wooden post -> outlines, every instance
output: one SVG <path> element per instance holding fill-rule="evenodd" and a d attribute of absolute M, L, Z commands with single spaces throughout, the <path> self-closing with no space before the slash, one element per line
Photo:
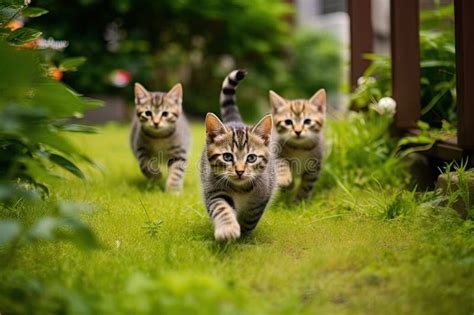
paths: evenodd
<path fill-rule="evenodd" d="M 395 117 L 395 124 L 397 128 L 404 129 L 416 128 L 416 121 L 419 120 L 421 111 L 420 102 L 420 47 L 419 40 L 419 0 L 391 0 L 391 42 L 392 64 L 392 82 L 393 96 L 397 103 L 397 111 Z"/>
<path fill-rule="evenodd" d="M 351 60 L 350 73 L 351 86 L 353 90 L 357 85 L 357 79 L 362 75 L 366 68 L 370 65 L 369 61 L 363 58 L 363 53 L 371 53 L 373 50 L 373 33 L 371 15 L 371 0 L 348 0 L 348 10 L 350 17 L 350 39 L 351 51 L 350 56 Z"/>
<path fill-rule="evenodd" d="M 474 0 L 454 0 L 455 10 L 455 36 L 456 58 L 457 99 L 457 110 L 458 124 L 457 128 L 458 141 L 458 145 L 465 149 L 474 149 Z"/>

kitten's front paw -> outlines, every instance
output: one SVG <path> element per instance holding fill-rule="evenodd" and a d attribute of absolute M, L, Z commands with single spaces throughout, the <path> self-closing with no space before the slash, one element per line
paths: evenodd
<path fill-rule="evenodd" d="M 232 241 L 237 239 L 240 237 L 241 233 L 239 224 L 237 222 L 233 222 L 228 224 L 223 224 L 215 227 L 215 231 L 214 236 L 217 242 L 218 241 Z"/>
<path fill-rule="evenodd" d="M 182 191 L 182 186 L 170 185 L 166 185 L 165 191 L 169 193 L 175 194 L 179 195 Z"/>
<path fill-rule="evenodd" d="M 293 182 L 291 175 L 289 176 L 281 176 L 277 178 L 277 183 L 278 187 L 283 188 L 287 188 L 291 186 L 292 186 Z"/>

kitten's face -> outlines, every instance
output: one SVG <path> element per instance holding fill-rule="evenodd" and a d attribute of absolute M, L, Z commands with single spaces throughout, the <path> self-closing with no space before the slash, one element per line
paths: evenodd
<path fill-rule="evenodd" d="M 156 92 L 149 92 L 141 84 L 135 83 L 135 94 L 136 114 L 143 128 L 149 133 L 158 135 L 167 133 L 175 129 L 176 122 L 182 111 L 182 86 L 178 82 L 168 93 Z"/>
<path fill-rule="evenodd" d="M 209 113 L 206 118 L 207 144 L 207 156 L 213 173 L 226 184 L 229 183 L 234 186 L 239 186 L 243 187 L 252 184 L 257 184 L 259 175 L 263 174 L 270 157 L 270 150 L 269 145 L 272 128 L 272 119 L 271 115 L 267 115 L 263 118 L 254 127 L 248 128 L 239 128 L 225 127 L 219 119 L 213 114 Z"/>
<path fill-rule="evenodd" d="M 316 139 L 324 124 L 326 107 L 326 91 L 322 89 L 317 92 L 308 100 L 287 100 L 270 90 L 270 102 L 272 105 L 275 126 L 280 138 L 291 143 L 295 144 L 308 142 Z"/>

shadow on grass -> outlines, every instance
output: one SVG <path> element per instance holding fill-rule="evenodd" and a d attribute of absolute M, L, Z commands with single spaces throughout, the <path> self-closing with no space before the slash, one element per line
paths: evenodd
<path fill-rule="evenodd" d="M 209 251 L 218 257 L 224 259 L 231 258 L 235 255 L 238 255 L 241 251 L 246 249 L 250 246 L 260 246 L 271 243 L 271 238 L 269 234 L 260 227 L 257 226 L 256 230 L 253 231 L 246 235 L 240 236 L 242 237 L 235 241 L 221 242 L 214 241 L 213 230 L 206 234 L 206 241 Z"/>
<path fill-rule="evenodd" d="M 259 223 L 256 228 L 256 229 L 245 235 L 241 236 L 238 240 L 225 242 L 219 242 L 214 239 L 214 228 L 209 218 L 208 222 L 202 221 L 196 225 L 193 231 L 194 236 L 192 240 L 205 244 L 205 245 L 211 253 L 221 258 L 233 257 L 232 255 L 249 246 L 260 246 L 266 244 L 271 244 L 272 238 L 269 233 L 269 228 L 264 224 Z"/>

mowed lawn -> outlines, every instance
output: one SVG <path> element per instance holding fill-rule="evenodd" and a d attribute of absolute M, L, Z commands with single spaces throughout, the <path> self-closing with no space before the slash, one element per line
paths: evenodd
<path fill-rule="evenodd" d="M 204 143 L 204 127 L 193 123 L 193 145 L 183 193 L 179 196 L 164 193 L 160 187 L 146 182 L 140 172 L 129 147 L 129 126 L 109 125 L 101 128 L 98 134 L 72 136 L 75 143 L 101 166 L 101 170 L 86 167 L 88 180 L 69 179 L 52 187 L 53 197 L 92 204 L 94 211 L 82 217 L 91 225 L 102 245 L 100 250 L 84 250 L 68 243 L 47 243 L 22 249 L 2 273 L 19 274 L 64 287 L 88 302 L 88 306 L 72 305 L 69 310 L 78 313 L 138 314 L 472 314 L 474 310 L 474 257 L 473 224 L 457 219 L 454 214 L 416 204 L 416 212 L 408 217 L 391 220 L 350 210 L 354 201 L 371 204 L 374 192 L 363 186 L 347 192 L 344 186 L 316 187 L 317 193 L 311 201 L 296 205 L 287 197 L 279 197 L 266 211 L 255 231 L 248 237 L 231 244 L 217 244 L 213 239 L 213 229 L 202 202 L 199 178 L 198 160 Z M 143 207 L 152 221 L 161 220 L 153 237 L 144 225 L 148 219 Z"/>

